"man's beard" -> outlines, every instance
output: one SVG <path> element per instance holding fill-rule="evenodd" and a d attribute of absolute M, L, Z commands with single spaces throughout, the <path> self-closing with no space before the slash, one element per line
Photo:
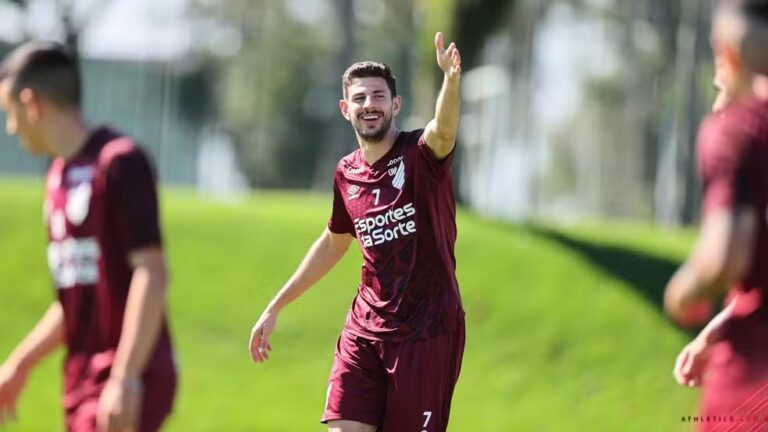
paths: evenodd
<path fill-rule="evenodd" d="M 361 118 L 363 114 L 358 117 L 357 121 L 353 122 L 353 126 L 359 136 L 366 142 L 374 143 L 382 141 L 387 134 L 392 124 L 392 115 L 387 115 L 381 112 L 383 119 L 382 126 L 374 130 L 369 130 L 364 124 L 364 122 Z"/>

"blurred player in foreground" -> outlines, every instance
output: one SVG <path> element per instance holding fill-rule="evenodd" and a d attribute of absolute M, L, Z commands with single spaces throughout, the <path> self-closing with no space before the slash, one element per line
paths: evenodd
<path fill-rule="evenodd" d="M 730 287 L 725 307 L 679 355 L 674 368 L 675 379 L 682 385 L 704 387 L 700 414 L 712 420 L 699 423 L 699 430 L 748 430 L 756 425 L 737 421 L 768 414 L 768 319 L 768 218 L 768 99 L 768 1 L 734 1 L 717 2 L 713 21 L 712 40 L 716 65 L 716 85 L 719 91 L 712 113 L 703 121 L 699 132 L 698 155 L 704 189 L 702 226 L 699 239 L 689 259 L 670 281 L 665 294 L 665 306 L 668 314 L 683 326 L 699 325 L 709 317 L 713 301 Z"/>
<path fill-rule="evenodd" d="M 30 153 L 53 158 L 46 180 L 45 221 L 49 239 L 47 256 L 57 297 L 39 322 L 0 367 L 0 425 L 16 416 L 16 405 L 29 373 L 41 359 L 61 345 L 67 346 L 64 366 L 63 403 L 67 431 L 157 431 L 171 410 L 176 388 L 176 376 L 169 333 L 165 322 L 166 268 L 160 233 L 155 177 L 147 156 L 130 139 L 107 128 L 90 129 L 85 123 L 81 111 L 81 85 L 78 63 L 68 50 L 55 43 L 30 42 L 14 50 L 0 66 L 0 105 L 7 115 L 7 133 L 18 136 L 22 144 Z"/>
<path fill-rule="evenodd" d="M 334 363 L 330 376 L 325 410 L 322 420 L 334 432 L 355 432 L 446 431 L 452 394 L 459 375 L 464 346 L 464 318 L 455 271 L 454 243 L 456 238 L 455 203 L 451 182 L 451 170 L 458 124 L 461 59 L 454 43 L 445 48 L 442 34 L 438 33 L 435 39 L 437 62 L 444 74 L 434 117 L 423 130 L 399 131 L 393 121 L 403 104 L 390 69 L 381 63 L 363 62 L 351 65 L 343 75 L 343 98 L 339 103 L 342 115 L 354 128 L 360 148 L 339 161 L 335 172 L 333 210 L 327 228 L 311 248 L 298 269 L 270 303 L 252 329 L 250 351 L 255 362 L 265 361 L 271 348 L 268 339 L 275 327 L 279 312 L 317 282 L 336 264 L 356 237 L 363 254 L 362 280 L 337 345 Z"/>

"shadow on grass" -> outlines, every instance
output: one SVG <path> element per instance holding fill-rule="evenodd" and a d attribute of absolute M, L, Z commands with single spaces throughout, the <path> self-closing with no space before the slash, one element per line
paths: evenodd
<path fill-rule="evenodd" d="M 535 234 L 579 253 L 608 275 L 623 281 L 632 287 L 663 313 L 663 294 L 666 284 L 681 263 L 668 259 L 639 252 L 631 249 L 613 245 L 605 245 L 593 243 L 566 235 L 560 232 L 537 226 L 531 226 L 527 228 Z"/>

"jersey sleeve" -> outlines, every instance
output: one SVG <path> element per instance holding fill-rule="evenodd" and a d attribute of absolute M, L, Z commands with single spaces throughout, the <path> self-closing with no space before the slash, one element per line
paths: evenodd
<path fill-rule="evenodd" d="M 728 209 L 750 204 L 753 199 L 753 191 L 749 181 L 752 168 L 750 153 L 753 148 L 754 136 L 749 130 L 737 124 L 732 117 L 712 115 L 705 120 L 700 130 L 698 139 L 699 161 L 699 169 L 703 184 L 702 214 L 706 214 L 719 209 Z"/>
<path fill-rule="evenodd" d="M 337 170 L 337 173 L 334 178 L 333 189 L 333 200 L 332 213 L 328 223 L 328 227 L 331 232 L 338 234 L 342 234 L 347 233 L 356 236 L 353 223 L 344 203 L 343 197 L 341 191 L 340 179 Z"/>
<path fill-rule="evenodd" d="M 456 150 L 456 145 L 444 159 L 439 160 L 426 142 L 426 138 L 423 130 L 420 131 L 417 145 L 419 157 L 426 172 L 431 177 L 438 180 L 450 175 L 453 161 Z"/>
<path fill-rule="evenodd" d="M 143 247 L 152 246 L 159 246 L 162 242 L 159 221 L 158 201 L 155 172 L 148 157 L 138 147 L 113 157 L 108 167 L 107 172 L 108 189 L 113 196 L 118 215 L 116 222 L 122 238 L 126 241 L 128 251 Z"/>

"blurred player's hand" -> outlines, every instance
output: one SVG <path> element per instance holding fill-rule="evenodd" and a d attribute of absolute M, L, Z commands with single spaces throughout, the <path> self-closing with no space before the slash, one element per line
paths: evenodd
<path fill-rule="evenodd" d="M 143 385 L 139 379 L 130 379 L 110 378 L 100 396 L 97 417 L 98 432 L 134 432 L 139 430 L 140 415 L 143 392 Z"/>
<path fill-rule="evenodd" d="M 28 374 L 27 371 L 8 365 L 2 365 L 0 368 L 0 428 L 7 422 L 15 420 L 16 416 L 16 404 L 19 397 L 25 386 Z"/>
<path fill-rule="evenodd" d="M 446 50 L 444 47 L 443 33 L 437 32 L 435 38 L 435 45 L 438 65 L 443 71 L 448 79 L 456 79 L 460 76 L 461 70 L 461 59 L 459 51 L 453 41 Z"/>
<path fill-rule="evenodd" d="M 686 345 L 678 356 L 674 367 L 673 374 L 677 382 L 681 385 L 688 387 L 697 387 L 701 385 L 703 374 L 709 361 L 711 345 L 706 342 L 706 338 L 698 337 Z"/>
<path fill-rule="evenodd" d="M 260 363 L 266 361 L 269 357 L 269 351 L 271 351 L 271 346 L 268 342 L 269 337 L 274 329 L 277 321 L 277 313 L 269 310 L 266 310 L 261 316 L 252 329 L 249 346 L 251 356 L 254 362 Z"/>

